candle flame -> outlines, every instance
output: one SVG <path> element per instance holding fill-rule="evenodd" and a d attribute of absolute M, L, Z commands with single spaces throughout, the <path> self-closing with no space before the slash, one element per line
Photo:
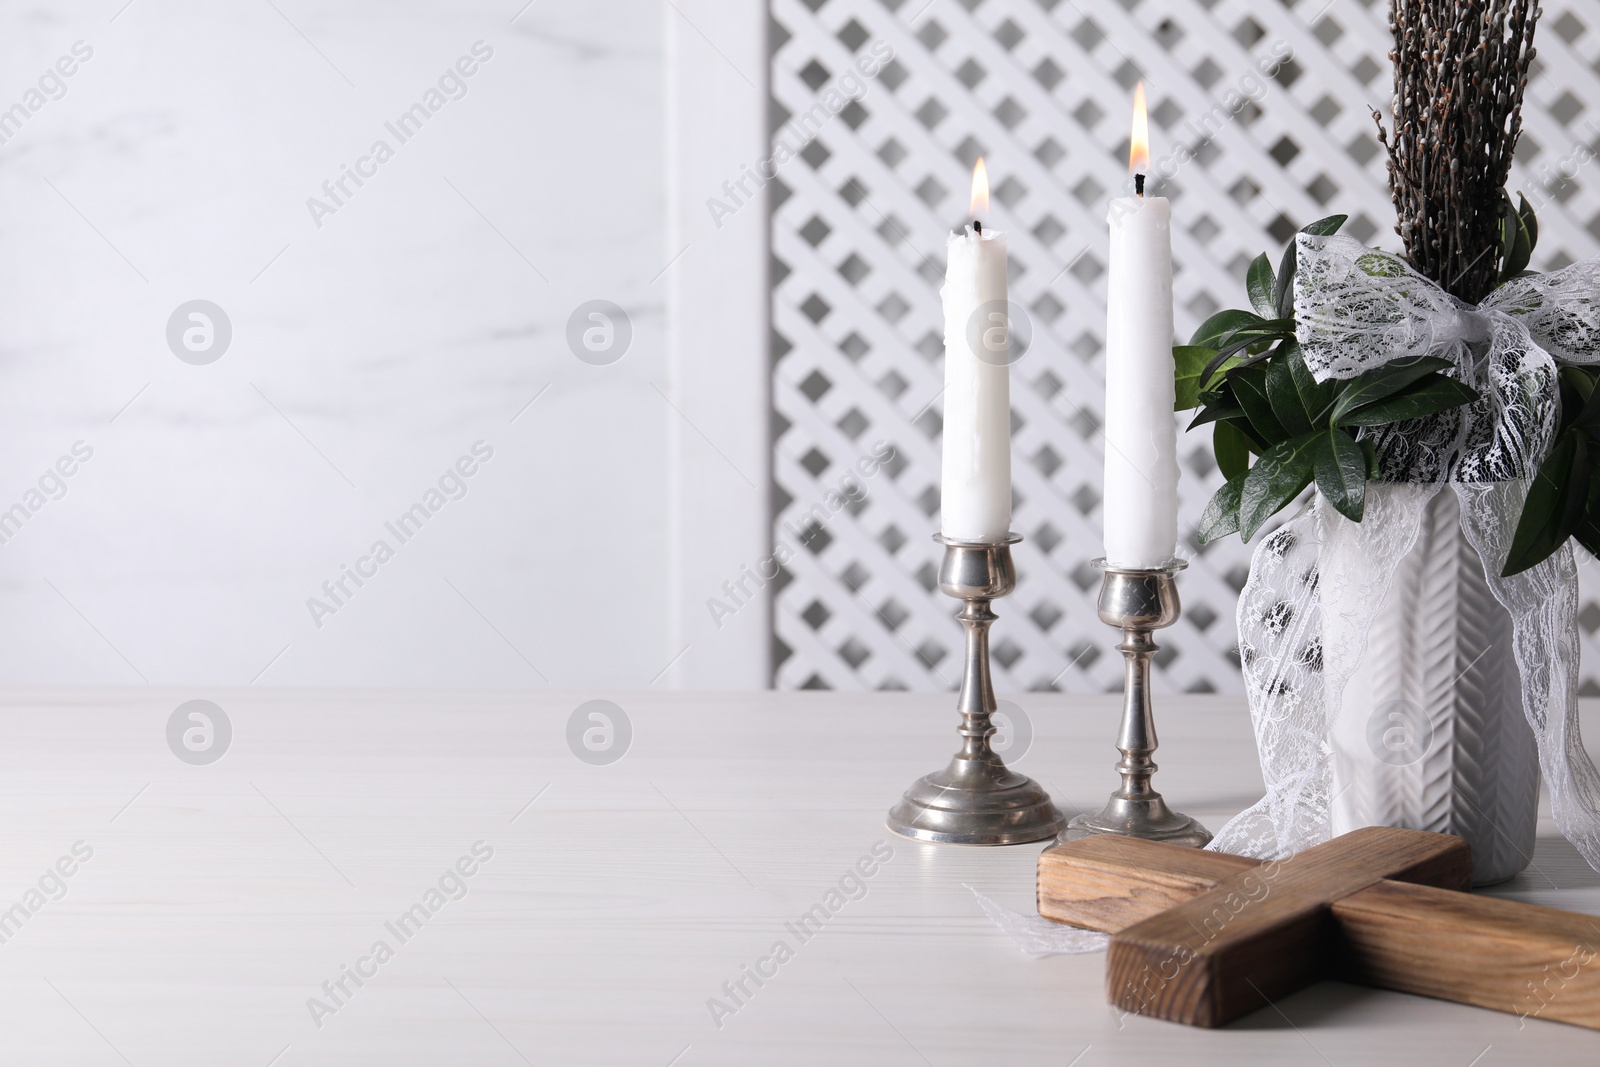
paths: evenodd
<path fill-rule="evenodd" d="M 971 187 L 970 210 L 970 218 L 980 221 L 988 214 L 990 199 L 989 179 L 984 159 L 979 157 L 974 167 Z"/>
<path fill-rule="evenodd" d="M 1129 165 L 1130 173 L 1148 174 L 1150 160 L 1148 123 L 1145 91 L 1141 80 L 1136 87 L 1131 131 Z"/>

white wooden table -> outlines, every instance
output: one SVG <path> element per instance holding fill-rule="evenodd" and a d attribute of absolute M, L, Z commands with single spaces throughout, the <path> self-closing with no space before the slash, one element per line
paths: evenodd
<path fill-rule="evenodd" d="M 1035 846 L 981 849 L 914 844 L 887 834 L 882 815 L 909 781 L 943 762 L 955 745 L 947 695 L 350 693 L 149 690 L 6 692 L 0 732 L 0 909 L 39 886 L 65 895 L 0 928 L 0 1063 L 112 1065 L 513 1064 L 763 1065 L 1436 1064 L 1453 1067 L 1600 1062 L 1600 1033 L 1331 982 L 1286 998 L 1221 1032 L 1115 1016 L 1103 1003 L 1102 956 L 1028 958 L 981 914 L 965 883 L 1017 909 L 1031 909 Z M 1159 786 L 1177 805 L 1215 827 L 1261 790 L 1245 713 L 1235 698 L 1163 698 Z M 1046 782 L 1064 809 L 1098 805 L 1112 784 L 1112 699 L 1020 695 L 1036 735 L 1019 768 Z M 1530 871 L 1498 893 L 1600 914 L 1600 880 L 1546 824 Z M 231 749 L 214 765 L 188 766 L 168 751 L 164 728 L 175 706 L 197 696 L 217 701 L 233 723 Z M 565 723 L 580 702 L 613 698 L 629 713 L 635 737 L 620 762 L 591 767 L 568 751 Z M 893 855 L 805 942 L 788 928 L 883 841 Z M 494 853 L 402 941 L 390 926 L 481 840 Z M 707 1005 L 781 942 L 793 952 L 718 1025 Z M 323 990 L 348 964 L 371 975 L 334 1002 Z M 80 841 L 94 853 L 59 882 L 47 872 Z M 381 939 L 394 953 L 380 963 L 368 955 Z M 313 1021 L 310 997 L 337 1009 Z"/>

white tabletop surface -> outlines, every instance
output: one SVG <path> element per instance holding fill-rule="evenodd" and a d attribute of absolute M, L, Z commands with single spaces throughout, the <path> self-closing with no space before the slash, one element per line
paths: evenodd
<path fill-rule="evenodd" d="M 0 909 L 41 883 L 61 895 L 10 928 L 0 953 L 0 1063 L 144 1065 L 523 1064 L 764 1065 L 1439 1064 L 1600 1063 L 1600 1034 L 1569 1026 L 1329 982 L 1288 997 L 1219 1032 L 1117 1016 L 1103 1003 L 1103 955 L 1029 958 L 980 912 L 966 884 L 1018 909 L 1032 909 L 1035 846 L 988 849 L 922 845 L 890 836 L 882 816 L 910 780 L 942 764 L 956 743 L 948 695 L 524 693 L 195 691 L 9 691 L 0 722 Z M 1236 697 L 1171 697 L 1159 701 L 1161 786 L 1173 803 L 1215 827 L 1261 791 L 1246 715 Z M 1036 736 L 1018 766 L 1046 783 L 1067 813 L 1099 804 L 1112 784 L 1112 699 L 1023 694 Z M 1600 880 L 1546 822 L 1531 869 L 1497 893 L 1600 914 Z M 207 767 L 183 764 L 168 749 L 164 730 L 174 707 L 201 696 L 225 708 L 235 733 L 225 757 Z M 619 762 L 593 767 L 573 757 L 564 738 L 572 709 L 609 696 L 629 713 L 635 737 Z M 893 851 L 817 935 L 802 943 L 786 928 L 882 842 Z M 388 927 L 479 841 L 494 854 L 403 943 Z M 714 1021 L 708 1002 L 783 940 L 794 952 L 734 1013 Z M 382 939 L 394 954 L 317 1021 L 308 1005 Z M 79 842 L 93 854 L 57 883 L 46 873 Z"/>

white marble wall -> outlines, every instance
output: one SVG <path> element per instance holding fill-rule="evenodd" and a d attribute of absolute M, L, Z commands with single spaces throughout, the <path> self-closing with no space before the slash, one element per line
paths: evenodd
<path fill-rule="evenodd" d="M 20 501 L 79 440 L 94 454 L 0 546 L 0 684 L 99 683 L 457 686 L 647 686 L 666 665 L 666 404 L 663 399 L 663 135 L 661 6 L 653 0 L 572 3 L 428 2 L 110 0 L 0 8 L 0 110 L 18 102 L 76 41 L 93 53 L 0 149 L 0 510 Z M 632 317 L 632 348 L 612 366 L 581 363 L 564 340 L 569 313 L 594 297 L 616 301 Z M 232 321 L 231 347 L 209 366 L 180 362 L 166 342 L 167 319 L 181 302 L 213 300 Z M 480 440 L 494 455 L 408 544 L 384 529 Z M 406 144 L 384 130 L 480 40 L 494 53 Z M 318 227 L 306 202 L 382 137 L 396 151 Z M 307 602 L 381 538 L 396 554 L 317 626 Z"/>

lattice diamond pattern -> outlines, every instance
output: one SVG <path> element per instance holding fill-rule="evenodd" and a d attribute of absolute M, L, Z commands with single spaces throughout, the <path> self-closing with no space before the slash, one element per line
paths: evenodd
<path fill-rule="evenodd" d="M 1019 590 L 997 605 L 994 672 L 1000 689 L 1108 690 L 1121 686 L 1121 663 L 1093 609 L 1099 579 L 1086 562 L 1099 554 L 1106 200 L 1126 181 L 1127 113 L 1135 80 L 1147 81 L 1157 162 L 1185 144 L 1196 157 L 1152 189 L 1173 199 L 1176 321 L 1183 337 L 1217 307 L 1242 305 L 1242 273 L 1257 251 L 1279 249 L 1297 225 L 1337 210 L 1352 215 L 1346 232 L 1393 249 L 1392 214 L 1369 109 L 1388 97 L 1386 7 L 1381 1 L 1121 0 L 1090 5 L 1070 0 L 772 0 L 772 129 L 810 107 L 860 52 L 886 40 L 896 58 L 772 183 L 775 537 L 796 550 L 780 581 L 775 605 L 776 685 L 783 688 L 953 688 L 960 674 L 955 604 L 934 589 L 939 474 L 943 235 L 965 220 L 967 172 L 981 153 L 996 184 L 992 224 L 1009 233 L 1013 300 L 1030 309 L 1035 344 L 1013 370 L 1015 517 Z M 1573 0 L 1547 0 L 1514 185 L 1538 194 L 1542 241 L 1535 266 L 1547 270 L 1600 251 L 1600 165 L 1575 150 L 1600 146 L 1600 13 Z M 1189 538 L 1183 620 L 1162 635 L 1157 684 L 1194 691 L 1239 689 L 1233 611 L 1250 552 L 1235 539 L 1201 549 Z M 1181 438 L 1182 514 L 1191 525 L 1221 480 L 1200 433 Z M 1600 696 L 1600 568 L 1588 561 L 1582 615 L 1586 693 Z M 828 495 L 878 441 L 893 444 L 896 459 L 863 484 L 865 497 L 833 510 Z M 1270 79 L 1259 63 L 1289 55 Z"/>

